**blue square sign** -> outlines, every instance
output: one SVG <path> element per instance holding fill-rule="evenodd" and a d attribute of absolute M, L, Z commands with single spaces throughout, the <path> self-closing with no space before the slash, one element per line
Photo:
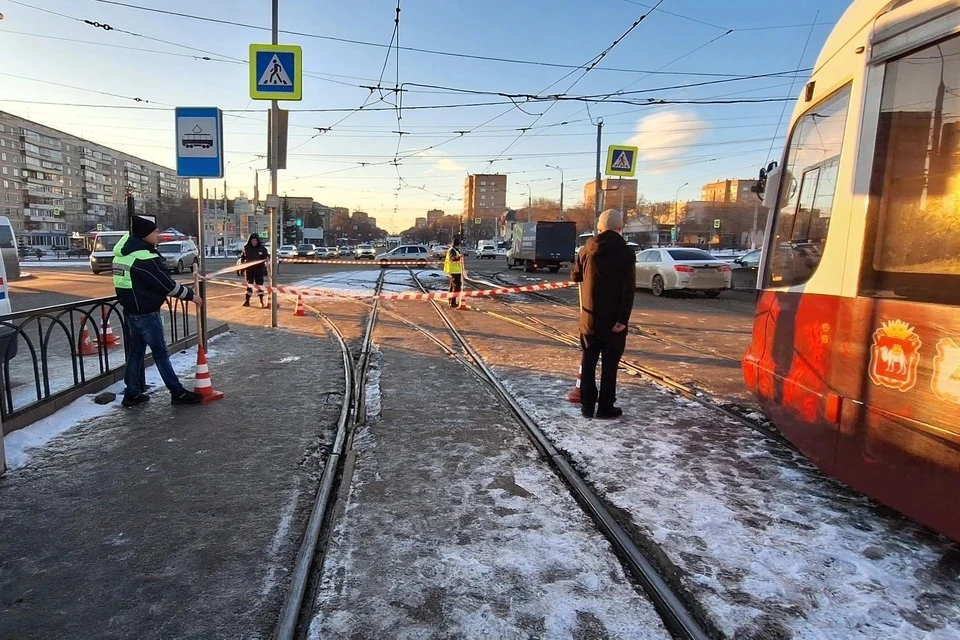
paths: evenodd
<path fill-rule="evenodd" d="M 177 176 L 183 178 L 222 178 L 224 173 L 222 113 L 218 107 L 177 107 L 175 110 L 177 162 Z"/>
<path fill-rule="evenodd" d="M 250 49 L 250 95 L 252 99 L 291 100 L 300 100 L 302 95 L 301 47 L 297 46 L 283 45 L 265 45 L 251 44 Z"/>

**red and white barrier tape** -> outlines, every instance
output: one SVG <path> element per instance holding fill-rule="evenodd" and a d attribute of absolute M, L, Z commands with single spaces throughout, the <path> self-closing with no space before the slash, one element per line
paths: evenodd
<path fill-rule="evenodd" d="M 265 260 L 259 260 L 257 261 L 249 262 L 224 268 L 210 274 L 203 276 L 207 280 L 214 278 L 217 276 L 233 272 L 241 271 L 248 268 L 265 263 Z"/>
<path fill-rule="evenodd" d="M 448 300 L 455 297 L 482 297 L 561 289 L 576 286 L 576 282 L 557 282 L 506 288 L 500 288 L 484 290 L 461 291 L 457 293 L 447 292 L 423 293 L 415 292 L 387 293 L 376 296 L 371 293 L 319 288 L 305 288 L 285 286 L 275 287 L 255 285 L 247 285 L 259 292 L 270 293 L 275 292 L 282 295 L 335 298 L 358 299 L 365 299 L 378 298 L 382 300 L 416 301 L 435 300 Z M 245 285 L 217 280 L 217 284 L 241 287 Z"/>
<path fill-rule="evenodd" d="M 384 261 L 360 259 L 347 260 L 314 259 L 298 258 L 278 258 L 278 262 L 286 264 L 347 264 L 357 266 L 363 265 L 365 261 L 371 266 L 380 266 L 384 265 L 393 266 L 408 266 L 412 267 L 421 266 L 432 264 L 442 264 L 444 260 L 422 260 L 422 259 L 402 261 Z"/>

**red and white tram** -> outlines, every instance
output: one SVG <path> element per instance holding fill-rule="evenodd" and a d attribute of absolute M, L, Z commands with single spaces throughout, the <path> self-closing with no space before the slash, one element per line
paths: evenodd
<path fill-rule="evenodd" d="M 764 201 L 770 208 L 752 343 L 743 360 L 744 378 L 774 422 L 818 467 L 858 490 L 960 542 L 960 164 L 960 4 L 955 0 L 857 0 L 844 14 L 827 41 L 795 109 L 780 167 L 768 173 Z"/>

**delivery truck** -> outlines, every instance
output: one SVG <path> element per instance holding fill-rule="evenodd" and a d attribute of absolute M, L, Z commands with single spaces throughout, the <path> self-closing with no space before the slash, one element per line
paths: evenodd
<path fill-rule="evenodd" d="M 522 266 L 526 272 L 533 272 L 540 268 L 547 268 L 552 273 L 557 273 L 561 267 L 572 263 L 576 254 L 577 232 L 576 223 L 571 221 L 538 221 L 514 224 L 512 245 L 507 254 L 507 264 L 509 268 Z"/>

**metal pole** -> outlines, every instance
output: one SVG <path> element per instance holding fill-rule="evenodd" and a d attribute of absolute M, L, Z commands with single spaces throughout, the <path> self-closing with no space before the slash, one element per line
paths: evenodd
<path fill-rule="evenodd" d="M 601 118 L 597 124 L 597 137 L 596 160 L 595 187 L 595 204 L 594 211 L 595 215 L 593 228 L 595 233 L 596 232 L 601 210 L 600 208 L 601 204 L 600 200 L 601 196 L 601 156 L 602 130 L 603 122 Z"/>
<path fill-rule="evenodd" d="M 7 467 L 5 459 L 4 437 L 3 432 L 2 424 L 2 420 L 0 420 L 0 476 L 6 471 Z M 14 339 L 18 339 L 18 337 L 14 335 Z"/>
<path fill-rule="evenodd" d="M 561 166 L 547 165 L 545 167 L 557 169 L 561 174 L 560 195 L 558 220 L 564 220 L 563 210 L 564 190 L 564 172 Z"/>
<path fill-rule="evenodd" d="M 271 295 L 271 327 L 277 328 L 278 324 L 278 303 L 276 273 L 278 264 L 277 259 L 277 207 L 272 207 L 270 214 L 270 254 L 271 266 L 270 273 Z M 271 195 L 275 198 L 278 194 L 278 157 L 279 133 L 278 102 L 272 99 L 270 113 L 271 125 L 270 129 L 271 133 L 270 149 Z M 278 0 L 272 0 L 272 44 L 278 44 Z"/>
<path fill-rule="evenodd" d="M 670 242 L 679 242 L 678 208 L 679 192 L 681 189 L 689 184 L 689 182 L 682 184 L 677 190 L 675 197 L 674 225 L 676 241 L 672 237 Z"/>
<path fill-rule="evenodd" d="M 756 244 L 755 240 L 757 232 L 758 217 L 759 199 L 755 200 L 755 205 L 753 218 L 753 222 L 751 234 L 751 251 L 756 249 Z"/>
<path fill-rule="evenodd" d="M 206 267 L 203 206 L 203 180 L 201 177 L 198 181 L 197 213 L 198 215 L 198 244 L 200 248 L 199 255 L 199 285 L 197 291 L 199 296 L 206 302 L 206 282 L 204 277 L 206 273 Z M 206 304 L 198 310 L 200 343 L 206 346 L 207 328 L 207 317 Z"/>

